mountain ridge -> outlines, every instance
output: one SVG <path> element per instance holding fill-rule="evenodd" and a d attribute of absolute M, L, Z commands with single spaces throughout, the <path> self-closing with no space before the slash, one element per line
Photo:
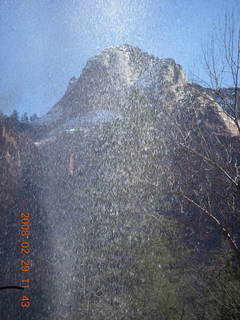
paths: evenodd
<path fill-rule="evenodd" d="M 133 87 L 141 90 L 146 87 L 150 90 L 154 89 L 156 91 L 162 87 L 174 84 L 182 84 L 187 82 L 181 66 L 177 64 L 173 59 L 162 59 L 152 56 L 138 48 L 126 44 L 121 46 L 109 47 L 105 49 L 97 55 L 88 60 L 79 78 L 74 77 L 70 79 L 66 92 L 47 114 L 40 119 L 39 123 L 42 124 L 60 123 L 71 118 L 85 114 L 89 111 L 104 109 L 115 111 L 119 111 L 119 105 L 124 103 L 129 92 Z"/>

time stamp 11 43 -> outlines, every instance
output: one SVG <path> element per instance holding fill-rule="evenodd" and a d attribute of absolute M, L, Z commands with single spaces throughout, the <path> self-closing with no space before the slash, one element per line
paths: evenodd
<path fill-rule="evenodd" d="M 25 289 L 30 289 L 30 284 L 31 286 L 30 280 L 29 273 L 31 269 L 31 259 L 30 261 L 31 253 L 31 244 L 29 239 L 31 235 L 31 218 L 30 213 L 26 212 L 21 212 L 20 215 L 20 228 L 19 232 L 20 236 L 20 248 L 19 246 L 20 254 L 20 261 L 21 283 L 21 287 L 27 291 L 28 292 L 29 291 Z M 23 295 L 22 295 L 20 299 L 20 304 L 22 308 L 26 308 L 30 307 L 31 303 L 31 299 L 27 293 Z"/>

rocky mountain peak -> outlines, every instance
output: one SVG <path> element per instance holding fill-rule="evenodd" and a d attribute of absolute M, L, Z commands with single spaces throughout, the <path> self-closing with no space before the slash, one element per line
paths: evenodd
<path fill-rule="evenodd" d="M 83 74 L 91 72 L 92 69 L 103 69 L 107 71 L 108 76 L 117 80 L 117 85 L 122 85 L 129 86 L 136 82 L 142 70 L 146 68 L 147 65 L 152 63 L 156 58 L 150 56 L 139 49 L 135 47 L 126 44 L 119 46 L 112 46 L 105 49 L 99 54 L 88 60 L 87 64 L 83 71 Z"/>
<path fill-rule="evenodd" d="M 82 73 L 88 72 L 93 68 L 98 68 L 100 67 L 105 68 L 112 77 L 122 80 L 122 83 L 128 86 L 133 85 L 139 81 L 139 79 L 143 85 L 142 79 L 149 83 L 155 82 L 160 80 L 161 84 L 166 83 L 170 85 L 175 84 L 179 81 L 182 83 L 186 83 L 186 79 L 181 66 L 177 64 L 173 59 L 161 59 L 147 53 L 136 47 L 126 44 L 118 46 L 111 46 L 105 49 L 98 55 L 90 59 L 87 63 Z"/>
<path fill-rule="evenodd" d="M 45 124 L 56 123 L 62 123 L 74 118 L 84 116 L 91 112 L 98 110 L 104 110 L 119 111 L 119 105 L 126 103 L 129 91 L 132 89 L 139 89 L 149 93 L 153 92 L 154 96 L 160 93 L 162 89 L 172 86 L 181 86 L 186 84 L 187 80 L 184 74 L 181 66 L 177 64 L 173 59 L 161 59 L 128 44 L 124 44 L 119 46 L 111 46 L 106 48 L 97 55 L 88 60 L 79 78 L 73 77 L 70 81 L 67 89 L 63 97 L 40 121 Z"/>

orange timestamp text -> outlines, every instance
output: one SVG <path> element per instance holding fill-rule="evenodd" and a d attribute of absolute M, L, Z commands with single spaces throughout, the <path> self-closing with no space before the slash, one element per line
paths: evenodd
<path fill-rule="evenodd" d="M 20 252 L 21 256 L 20 261 L 20 270 L 22 275 L 24 275 L 24 279 L 21 279 L 21 287 L 24 289 L 30 289 L 30 280 L 29 273 L 31 269 L 31 244 L 29 239 L 31 235 L 31 217 L 29 212 L 21 212 L 20 215 L 20 228 L 19 232 L 20 236 Z M 20 304 L 22 308 L 26 308 L 30 307 L 31 303 L 31 298 L 27 295 L 25 295 L 20 298 Z"/>

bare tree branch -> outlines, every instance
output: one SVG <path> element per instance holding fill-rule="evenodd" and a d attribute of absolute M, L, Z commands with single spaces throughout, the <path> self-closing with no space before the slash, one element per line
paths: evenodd
<path fill-rule="evenodd" d="M 238 192 L 240 192 L 240 187 L 238 183 L 230 176 L 226 170 L 215 161 L 211 159 L 206 157 L 200 153 L 193 149 L 187 146 L 182 143 L 178 144 L 183 148 L 187 150 L 191 153 L 201 158 L 208 163 L 209 163 L 215 167 L 224 174 L 233 185 L 237 188 Z"/>
<path fill-rule="evenodd" d="M 178 191 L 179 196 L 180 195 L 186 200 L 190 203 L 192 204 L 203 212 L 214 224 L 214 225 L 218 227 L 222 234 L 228 242 L 230 246 L 235 253 L 237 258 L 240 264 L 240 250 L 237 245 L 235 241 L 232 238 L 229 232 L 216 217 L 212 215 L 209 211 L 200 205 L 183 193 Z"/>

